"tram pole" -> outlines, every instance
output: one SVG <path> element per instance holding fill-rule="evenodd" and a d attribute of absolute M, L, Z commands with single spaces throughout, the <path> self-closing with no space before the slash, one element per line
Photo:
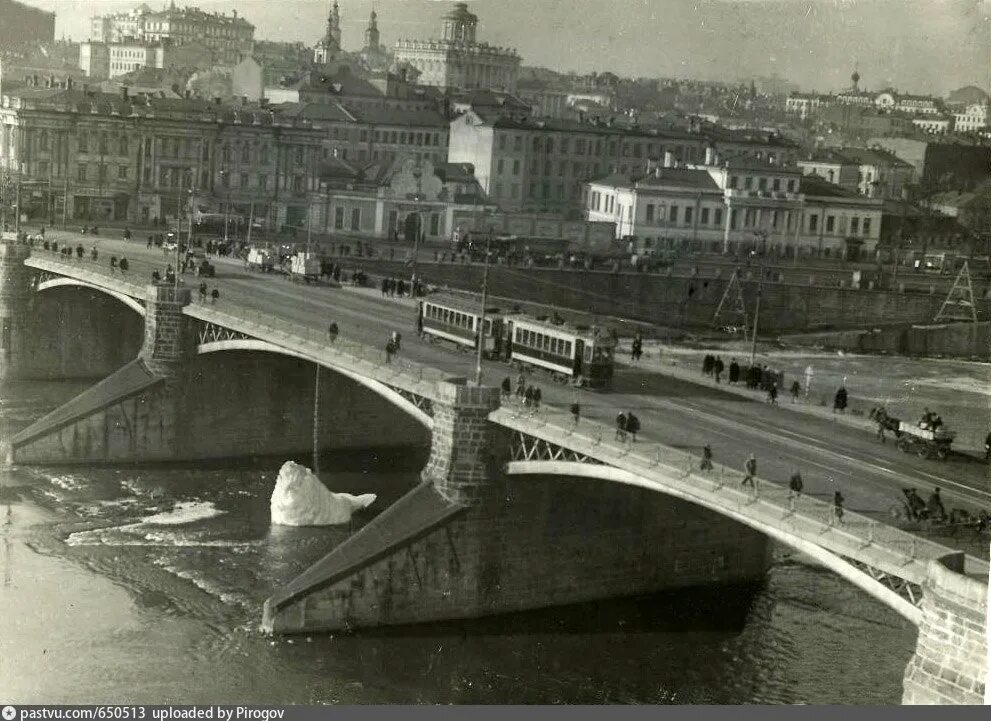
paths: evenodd
<path fill-rule="evenodd" d="M 489 255 L 492 233 L 490 228 L 486 241 L 483 271 L 483 275 L 481 297 L 481 310 L 479 320 L 479 327 L 476 336 L 476 343 L 477 347 L 476 362 L 475 385 L 480 387 L 482 383 L 482 367 L 484 340 L 484 325 L 486 318 L 487 292 L 489 265 Z"/>

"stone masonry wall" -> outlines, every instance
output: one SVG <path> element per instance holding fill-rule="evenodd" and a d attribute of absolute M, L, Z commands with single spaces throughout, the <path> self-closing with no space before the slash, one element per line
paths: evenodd
<path fill-rule="evenodd" d="M 569 308 L 592 314 L 623 317 L 670 327 L 684 326 L 709 327 L 729 278 L 689 278 L 637 273 L 581 272 L 543 268 L 527 269 L 492 266 L 487 286 L 491 295 Z M 764 287 L 761 308 L 761 333 L 797 332 L 823 328 L 850 328 L 931 322 L 944 299 L 944 295 L 911 294 L 796 284 L 767 283 Z M 482 266 L 420 261 L 417 268 L 425 282 L 470 291 L 481 287 Z M 362 258 L 343 261 L 345 269 L 358 266 L 367 272 L 401 276 L 406 273 L 402 263 Z M 746 307 L 754 309 L 757 280 L 743 282 Z"/>
<path fill-rule="evenodd" d="M 22 264 L 31 252 L 29 248 L 14 241 L 11 234 L 4 233 L 0 243 L 0 380 L 19 378 L 22 370 L 30 357 L 24 344 L 28 325 L 26 316 L 30 291 L 30 271 Z"/>
<path fill-rule="evenodd" d="M 768 539 L 717 514 L 670 497 L 602 480 L 531 477 L 495 480 L 486 499 L 447 526 L 332 585 L 305 597 L 281 611 L 275 629 L 284 632 L 345 629 L 474 617 L 695 586 L 746 583 L 762 579 L 768 564 Z"/>
<path fill-rule="evenodd" d="M 982 704 L 984 700 L 987 666 L 987 643 L 985 627 L 988 601 L 987 579 L 969 577 L 949 569 L 938 561 L 930 561 L 928 578 L 924 586 L 922 603 L 923 621 L 919 629 L 916 651 L 905 670 L 903 704 Z"/>
<path fill-rule="evenodd" d="M 489 465 L 494 454 L 488 414 L 499 406 L 500 393 L 498 388 L 476 387 L 451 383 L 438 384 L 438 396 L 433 400 L 434 422 L 430 455 L 421 477 L 432 482 L 449 500 L 469 502 L 488 485 Z"/>

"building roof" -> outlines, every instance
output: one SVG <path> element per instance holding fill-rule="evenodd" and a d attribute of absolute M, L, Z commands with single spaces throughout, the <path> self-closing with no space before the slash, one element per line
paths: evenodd
<path fill-rule="evenodd" d="M 800 188 L 801 192 L 807 196 L 824 197 L 851 198 L 863 198 L 858 194 L 847 190 L 833 183 L 828 182 L 817 175 L 814 174 L 802 176 Z"/>
<path fill-rule="evenodd" d="M 842 165 L 855 163 L 847 156 L 834 149 L 823 149 L 811 154 L 808 158 L 798 159 L 798 164 L 813 162 L 811 163 L 834 164 Z"/>
<path fill-rule="evenodd" d="M 719 187 L 710 174 L 704 170 L 681 168 L 667 168 L 663 167 L 654 172 L 648 172 L 635 174 L 621 173 L 612 173 L 591 181 L 595 184 L 616 187 L 631 187 L 641 188 L 678 186 L 695 190 L 709 190 L 720 191 Z"/>
<path fill-rule="evenodd" d="M 905 167 L 911 167 L 911 165 L 892 153 L 882 148 L 844 147 L 839 152 L 843 155 L 859 165 L 895 165 Z"/>

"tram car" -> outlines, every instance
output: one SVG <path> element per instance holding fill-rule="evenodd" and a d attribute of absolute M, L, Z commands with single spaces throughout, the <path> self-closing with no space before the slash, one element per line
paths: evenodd
<path fill-rule="evenodd" d="M 444 341 L 452 343 L 461 350 L 477 351 L 477 338 L 481 315 L 478 304 L 457 298 L 445 296 L 431 296 L 419 303 L 418 314 L 418 328 L 422 334 L 433 342 Z M 499 308 L 492 307 L 485 310 L 484 329 L 482 335 L 484 357 L 499 358 L 503 351 L 504 320 Z"/>
<path fill-rule="evenodd" d="M 604 389 L 610 386 L 614 371 L 614 355 L 616 342 L 613 337 L 597 329 L 554 323 L 521 315 L 506 317 L 507 328 L 511 343 L 511 360 L 524 366 L 535 366 L 550 371 L 557 380 L 595 389 Z"/>

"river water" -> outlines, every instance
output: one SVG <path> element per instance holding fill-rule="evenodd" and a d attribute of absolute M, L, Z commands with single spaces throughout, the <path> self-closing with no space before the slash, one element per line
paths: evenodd
<path fill-rule="evenodd" d="M 830 573 L 778 549 L 765 583 L 749 592 L 701 590 L 542 611 L 477 622 L 437 624 L 352 635 L 271 639 L 257 630 L 261 604 L 270 593 L 346 537 L 348 528 L 288 529 L 269 525 L 268 504 L 280 458 L 250 466 L 119 468 L 0 468 L 0 701 L 15 703 L 550 703 L 899 703 L 903 670 L 914 649 L 915 629 L 898 615 Z M 379 511 L 416 481 L 420 460 L 400 451 L 381 457 L 339 457 L 329 460 L 322 477 L 336 491 L 379 493 Z M 66 383 L 13 383 L 0 388 L 0 434 L 19 429 L 86 386 Z"/>

